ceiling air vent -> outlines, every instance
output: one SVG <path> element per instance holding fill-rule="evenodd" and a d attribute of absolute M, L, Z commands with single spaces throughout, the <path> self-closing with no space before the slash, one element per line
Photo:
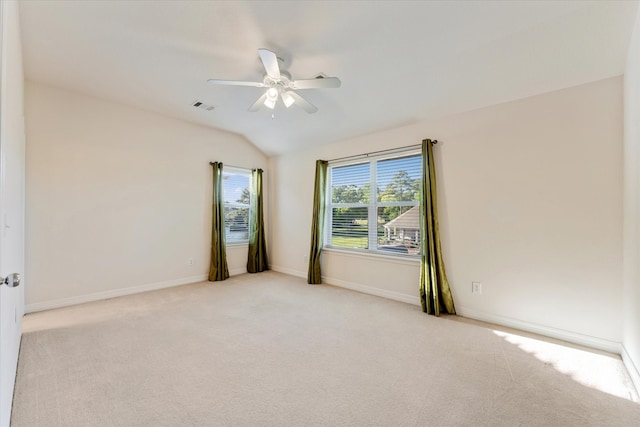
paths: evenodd
<path fill-rule="evenodd" d="M 193 108 L 194 107 L 208 111 L 210 111 L 214 110 L 215 107 L 204 103 L 204 102 L 196 100 L 192 104 Z"/>

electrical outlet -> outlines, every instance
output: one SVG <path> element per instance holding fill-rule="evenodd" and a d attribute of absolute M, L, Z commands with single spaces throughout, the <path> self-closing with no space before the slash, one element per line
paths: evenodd
<path fill-rule="evenodd" d="M 474 282 L 476 281 L 472 282 L 472 293 L 478 294 L 482 294 L 482 284 L 479 282 Z"/>
<path fill-rule="evenodd" d="M 193 264 L 194 266 L 194 258 L 189 258 L 188 261 L 188 265 L 192 266 Z"/>

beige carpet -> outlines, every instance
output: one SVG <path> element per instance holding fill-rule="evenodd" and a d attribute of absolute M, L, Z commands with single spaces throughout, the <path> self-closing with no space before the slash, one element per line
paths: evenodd
<path fill-rule="evenodd" d="M 618 357 L 527 335 L 452 316 L 437 318 L 423 314 L 418 307 L 325 285 L 309 286 L 301 279 L 273 272 L 240 276 L 218 283 L 200 283 L 28 315 L 25 320 L 13 412 L 13 426 L 640 426 L 640 405 L 631 401 L 634 392 Z"/>

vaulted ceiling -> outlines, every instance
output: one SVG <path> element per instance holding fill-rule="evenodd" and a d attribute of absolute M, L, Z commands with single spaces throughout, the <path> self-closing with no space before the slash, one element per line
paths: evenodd
<path fill-rule="evenodd" d="M 634 1 L 353 1 L 77 1 L 21 1 L 20 6 L 26 79 L 131 105 L 200 124 L 241 134 L 269 156 L 409 123 L 508 101 L 622 74 L 638 2 Z M 280 103 L 274 110 L 247 111 L 264 90 L 251 87 L 214 86 L 206 83 L 208 78 L 262 81 L 264 70 L 258 56 L 257 48 L 270 48 L 283 59 L 282 66 L 298 79 L 311 78 L 320 73 L 341 78 L 341 89 L 306 90 L 303 95 L 320 109 L 311 115 L 294 106 L 287 109 Z M 196 99 L 216 107 L 210 112 L 191 106 Z"/>

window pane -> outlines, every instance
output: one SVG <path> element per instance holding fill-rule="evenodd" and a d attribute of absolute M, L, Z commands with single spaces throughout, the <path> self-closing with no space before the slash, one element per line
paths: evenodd
<path fill-rule="evenodd" d="M 223 177 L 225 232 L 226 243 L 235 243 L 248 241 L 249 217 L 249 199 L 250 195 L 249 191 L 250 179 L 249 173 L 236 173 L 224 172 Z"/>
<path fill-rule="evenodd" d="M 332 168 L 331 191 L 331 203 L 369 203 L 370 197 L 370 174 L 369 176 L 370 167 L 369 163 L 358 164 Z"/>
<path fill-rule="evenodd" d="M 377 208 L 378 215 L 377 240 L 378 250 L 389 251 L 389 252 L 416 255 L 420 253 L 419 211 L 420 213 L 420 206 L 391 206 Z"/>
<path fill-rule="evenodd" d="M 420 254 L 419 222 L 419 207 L 422 161 L 421 155 L 415 149 L 390 157 L 377 156 L 361 160 L 356 164 L 337 166 L 329 165 L 331 181 L 329 186 L 330 196 L 328 202 L 330 233 L 328 244 L 335 247 L 365 249 L 385 252 L 390 255 L 416 255 Z"/>
<path fill-rule="evenodd" d="M 382 202 L 419 201 L 419 196 L 422 164 L 420 155 L 412 156 L 379 161 L 377 162 L 377 201 Z"/>
<path fill-rule="evenodd" d="M 332 208 L 332 220 L 331 245 L 350 248 L 360 248 L 364 249 L 368 248 L 368 225 L 367 214 L 368 210 L 366 207 L 358 208 Z"/>
<path fill-rule="evenodd" d="M 229 243 L 248 241 L 248 232 L 249 226 L 248 221 L 249 215 L 249 211 L 248 207 L 242 208 L 227 206 L 224 207 L 225 222 L 225 232 L 226 242 Z"/>

